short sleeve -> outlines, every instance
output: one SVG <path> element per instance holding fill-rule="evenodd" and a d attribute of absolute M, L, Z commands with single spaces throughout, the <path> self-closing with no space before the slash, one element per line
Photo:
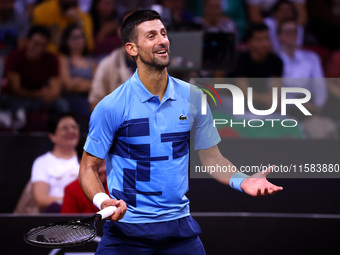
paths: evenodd
<path fill-rule="evenodd" d="M 111 97 L 108 96 L 101 101 L 95 108 L 91 116 L 89 126 L 89 132 L 84 146 L 84 150 L 90 154 L 101 159 L 105 159 L 112 145 L 115 133 L 118 128 L 119 124 L 117 124 L 119 121 L 117 117 L 117 112 L 114 106 L 109 102 Z"/>
<path fill-rule="evenodd" d="M 49 183 L 49 176 L 45 167 L 45 162 L 43 157 L 38 157 L 34 162 L 32 167 L 31 178 L 31 182 L 33 183 L 39 181 Z"/>
<path fill-rule="evenodd" d="M 194 144 L 195 150 L 199 150 L 206 149 L 210 148 L 218 144 L 221 140 L 221 139 L 216 128 L 213 124 L 214 120 L 209 106 L 207 103 L 207 114 L 201 114 L 201 105 L 203 92 L 196 88 L 191 88 L 191 112 L 195 115 L 194 120 L 192 131 L 194 139 Z"/>

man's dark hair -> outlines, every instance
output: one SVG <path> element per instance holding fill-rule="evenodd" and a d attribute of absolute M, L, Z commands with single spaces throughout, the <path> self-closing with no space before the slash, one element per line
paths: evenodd
<path fill-rule="evenodd" d="M 48 42 L 50 40 L 51 36 L 50 30 L 47 27 L 38 25 L 39 26 L 32 26 L 29 31 L 26 38 L 31 39 L 33 35 L 38 34 L 39 34 L 46 38 Z"/>
<path fill-rule="evenodd" d="M 161 18 L 159 14 L 155 11 L 151 10 L 141 10 L 133 13 L 127 17 L 124 21 L 122 25 L 121 32 L 121 38 L 123 42 L 124 45 L 129 42 L 135 41 L 136 37 L 137 39 L 136 26 L 146 21 L 149 21 L 157 19 L 161 20 Z"/>
<path fill-rule="evenodd" d="M 68 117 L 71 117 L 78 123 L 74 114 L 70 112 L 54 112 L 56 113 L 51 113 L 48 118 L 47 123 L 47 129 L 48 133 L 50 133 L 55 134 L 57 127 L 61 119 Z"/>
<path fill-rule="evenodd" d="M 246 42 L 250 42 L 248 41 L 251 40 L 255 33 L 258 32 L 268 31 L 268 26 L 266 24 L 262 23 L 256 23 L 251 25 L 250 25 L 246 31 L 244 38 L 245 43 Z"/>
<path fill-rule="evenodd" d="M 298 13 L 295 5 L 292 1 L 288 0 L 280 0 L 278 1 L 277 1 L 274 5 L 271 10 L 272 15 L 273 14 L 278 11 L 281 6 L 285 4 L 289 5 L 292 11 L 293 15 L 292 19 L 297 19 L 298 15 Z"/>

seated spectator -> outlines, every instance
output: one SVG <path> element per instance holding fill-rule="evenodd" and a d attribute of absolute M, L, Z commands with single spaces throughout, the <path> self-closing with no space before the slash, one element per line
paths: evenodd
<path fill-rule="evenodd" d="M 50 115 L 47 125 L 47 128 L 49 133 L 49 137 L 53 145 L 52 151 L 46 153 L 36 159 L 33 164 L 31 178 L 33 185 L 33 193 L 37 206 L 44 212 L 60 212 L 62 202 L 64 194 L 64 188 L 73 181 L 77 179 L 79 168 L 79 164 L 76 149 L 79 139 L 79 127 L 73 115 L 66 113 Z"/>
<path fill-rule="evenodd" d="M 14 6 L 15 10 L 21 14 L 25 15 L 30 21 L 35 5 L 35 4 L 39 2 L 39 0 L 15 0 Z"/>
<path fill-rule="evenodd" d="M 234 0 L 222 0 L 222 5 L 223 13 L 232 19 L 235 23 L 237 28 L 237 32 L 238 38 L 242 38 L 243 39 L 244 34 L 247 27 L 247 20 L 246 9 L 244 1 Z"/>
<path fill-rule="evenodd" d="M 86 121 L 90 114 L 90 106 L 87 99 L 91 86 L 92 79 L 95 71 L 96 65 L 94 59 L 88 56 L 88 51 L 83 30 L 76 24 L 72 24 L 63 31 L 61 46 L 59 51 L 63 54 L 60 57 L 60 64 L 62 85 L 64 89 L 64 96 L 68 103 L 70 111 L 75 113 L 80 116 L 84 117 Z"/>
<path fill-rule="evenodd" d="M 305 88 L 311 92 L 312 100 L 304 105 L 313 115 L 321 112 L 321 110 L 327 99 L 327 89 L 322 68 L 321 62 L 317 54 L 311 51 L 299 49 L 296 41 L 298 34 L 298 24 L 293 20 L 287 20 L 279 24 L 278 35 L 281 46 L 281 50 L 279 54 L 284 64 L 283 73 L 283 82 L 281 86 Z M 291 114 L 297 117 L 296 114 L 292 113 Z M 300 79 L 302 78 L 310 78 L 308 79 Z M 294 97 L 298 97 L 298 95 L 294 95 Z M 288 78 L 294 78 L 292 79 L 286 79 Z"/>
<path fill-rule="evenodd" d="M 66 186 L 64 194 L 64 197 L 61 209 L 61 213 L 94 213 L 98 212 L 98 208 L 90 201 L 88 199 L 85 195 L 79 183 L 78 179 Z M 107 194 L 109 195 L 109 193 L 106 182 L 106 160 L 104 160 L 101 166 L 98 171 L 99 178 L 103 185 L 105 189 Z"/>
<path fill-rule="evenodd" d="M 130 55 L 126 53 L 125 46 L 123 46 L 117 49 L 116 49 L 108 56 L 103 59 L 99 64 L 94 77 L 88 99 L 92 110 L 102 98 L 109 94 L 131 77 L 137 67 L 136 63 Z M 128 12 L 124 18 L 126 18 L 129 14 Z M 118 32 L 120 38 L 120 28 Z"/>
<path fill-rule="evenodd" d="M 127 53 L 124 47 L 120 47 L 112 52 L 109 56 L 105 57 L 99 64 L 94 77 L 88 99 L 92 110 L 100 100 L 113 91 L 131 77 L 134 72 L 136 68 L 135 61 Z"/>
<path fill-rule="evenodd" d="M 339 0 L 326 0 L 322 1 L 316 0 L 308 0 L 308 8 L 309 20 L 307 28 L 310 32 L 309 37 L 311 37 L 310 44 L 316 45 L 327 48 L 332 51 L 340 48 L 340 4 Z"/>
<path fill-rule="evenodd" d="M 169 26 L 167 26 L 168 31 L 169 30 L 173 30 L 177 31 L 182 30 L 190 30 L 195 28 L 194 24 L 195 20 L 194 21 L 194 16 L 191 12 L 186 9 L 186 4 L 184 0 L 162 0 L 161 2 L 163 7 L 168 9 L 171 13 L 171 18 Z"/>
<path fill-rule="evenodd" d="M 53 52 L 57 52 L 62 32 L 68 25 L 76 23 L 82 27 L 85 33 L 87 43 L 89 50 L 93 50 L 93 37 L 92 24 L 91 17 L 87 14 L 81 11 L 78 7 L 78 0 L 51 0 L 49 1 L 45 1 L 40 4 L 34 9 L 32 21 L 34 25 L 43 25 L 48 27 L 51 31 L 52 36 L 52 40 L 48 47 L 49 50 Z"/>
<path fill-rule="evenodd" d="M 328 91 L 329 96 L 327 101 L 325 105 L 324 104 L 323 114 L 335 120 L 339 121 L 340 119 L 340 64 L 340 51 L 338 50 L 333 53 L 327 67 L 326 72 L 326 76 L 331 78 L 332 79 L 327 79 Z"/>
<path fill-rule="evenodd" d="M 25 41 L 25 37 L 27 34 L 29 27 L 29 23 L 25 15 L 23 15 L 14 9 L 14 0 L 8 0 L 4 1 L 0 1 L 0 57 L 6 57 L 9 53 L 11 51 L 17 47 L 17 46 L 22 47 Z"/>
<path fill-rule="evenodd" d="M 272 15 L 268 17 L 264 18 L 264 23 L 268 26 L 270 35 L 271 42 L 273 50 L 273 51 L 277 52 L 280 51 L 280 45 L 277 34 L 278 26 L 278 24 L 288 19 L 297 20 L 297 12 L 294 3 L 288 0 L 279 0 L 274 6 L 273 8 Z M 298 46 L 302 46 L 303 44 L 304 30 L 303 26 L 299 25 L 298 24 L 297 30 L 298 28 L 297 42 L 296 42 Z"/>
<path fill-rule="evenodd" d="M 10 53 L 7 59 L 6 68 L 8 83 L 9 95 L 2 95 L 1 104 L 13 112 L 15 112 L 22 107 L 27 112 L 38 111 L 44 108 L 51 109 L 57 111 L 67 111 L 68 107 L 64 100 L 60 98 L 61 85 L 59 75 L 59 67 L 58 60 L 56 56 L 46 51 L 46 47 L 50 38 L 50 34 L 47 28 L 39 26 L 33 26 L 28 33 L 27 45 L 25 48 L 16 50 Z"/>
<path fill-rule="evenodd" d="M 282 77 L 283 65 L 281 60 L 278 56 L 271 52 L 271 45 L 269 37 L 268 27 L 262 23 L 254 24 L 250 26 L 246 33 L 245 38 L 248 48 L 248 50 L 239 54 L 234 75 L 240 78 L 236 80 L 238 85 L 243 91 L 244 95 L 247 95 L 247 90 L 250 85 L 253 89 L 253 101 L 255 109 L 269 109 L 272 105 L 272 87 L 280 87 L 280 79 L 267 79 L 270 78 L 278 78 Z M 249 80 L 245 78 L 265 78 L 263 79 L 253 79 L 251 85 Z M 270 85 L 267 81 L 271 81 Z"/>
<path fill-rule="evenodd" d="M 115 8 L 115 0 L 93 0 L 92 5 L 90 12 L 93 21 L 94 33 L 94 44 L 95 42 L 94 51 L 94 55 L 98 57 L 103 57 L 111 53 L 115 49 L 121 46 L 122 44 L 121 40 L 118 34 L 118 32 L 120 25 L 118 14 Z"/>
<path fill-rule="evenodd" d="M 269 16 L 271 12 L 273 7 L 279 0 L 246 0 L 248 7 L 249 21 L 252 23 L 258 23 L 263 22 L 263 18 Z M 308 17 L 306 5 L 306 0 L 292 0 L 292 1 L 296 7 L 297 10 L 298 22 L 300 25 L 305 25 L 307 22 Z"/>
<path fill-rule="evenodd" d="M 202 26 L 204 31 L 209 32 L 226 32 L 237 33 L 236 26 L 234 22 L 228 17 L 223 14 L 221 0 L 205 0 L 204 3 L 204 13 L 203 18 L 198 20 L 198 21 Z"/>

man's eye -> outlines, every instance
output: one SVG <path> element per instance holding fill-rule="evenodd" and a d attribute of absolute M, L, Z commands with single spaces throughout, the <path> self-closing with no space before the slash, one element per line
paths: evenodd
<path fill-rule="evenodd" d="M 152 35 L 149 35 L 148 38 L 150 39 L 152 39 L 156 36 Z"/>

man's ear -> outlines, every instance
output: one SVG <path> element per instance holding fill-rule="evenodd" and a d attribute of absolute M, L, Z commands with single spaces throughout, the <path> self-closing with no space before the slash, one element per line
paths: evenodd
<path fill-rule="evenodd" d="M 138 50 L 136 44 L 132 42 L 129 42 L 125 44 L 125 48 L 127 52 L 130 56 L 135 57 L 138 55 Z"/>

